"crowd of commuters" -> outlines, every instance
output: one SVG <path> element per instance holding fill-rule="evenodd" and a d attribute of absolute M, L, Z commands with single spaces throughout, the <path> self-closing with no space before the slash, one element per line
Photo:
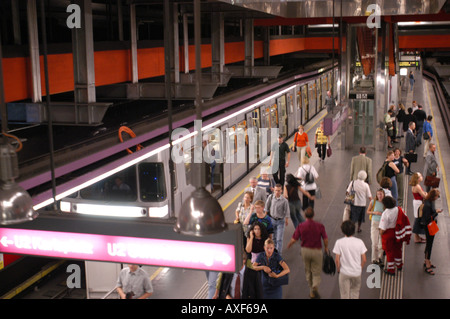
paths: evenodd
<path fill-rule="evenodd" d="M 353 156 L 350 167 L 350 181 L 346 191 L 353 194 L 348 217 L 344 218 L 341 228 L 343 237 L 336 241 L 331 252 L 334 253 L 341 298 L 359 298 L 362 269 L 368 260 L 382 268 L 387 275 L 394 275 L 403 268 L 402 251 L 403 244 L 413 238 L 414 243 L 425 243 L 424 272 L 434 276 L 436 266 L 430 261 L 434 237 L 425 225 L 436 219 L 440 210 L 434 206 L 440 191 L 430 186 L 420 186 L 426 176 L 437 177 L 438 168 L 435 156 L 436 146 L 433 141 L 432 117 L 427 115 L 417 103 L 406 112 L 405 107 L 400 105 L 398 114 L 392 105 L 385 117 L 388 133 L 388 149 L 385 160 L 375 180 L 372 159 L 366 155 L 366 147 L 361 147 L 358 155 Z M 241 222 L 246 237 L 245 246 L 249 261 L 246 266 L 257 275 L 262 298 L 282 298 L 282 287 L 288 282 L 289 266 L 283 256 L 283 237 L 290 217 L 295 231 L 287 245 L 287 250 L 299 242 L 310 298 L 320 298 L 319 289 L 323 263 L 324 252 L 330 252 L 328 238 L 324 225 L 314 219 L 315 200 L 320 192 L 318 170 L 310 163 L 309 138 L 301 125 L 294 136 L 292 148 L 286 147 L 285 141 L 280 137 L 278 145 L 280 152 L 284 152 L 284 160 L 279 161 L 285 170 L 288 166 L 288 155 L 291 151 L 298 152 L 299 167 L 294 174 L 285 174 L 284 184 L 281 174 L 274 178 L 269 174 L 250 180 L 255 194 L 258 188 L 265 190 L 265 198 L 253 203 L 251 212 L 244 212 L 252 199 L 248 188 L 236 214 L 236 222 Z M 331 137 L 326 135 L 322 121 L 314 135 L 314 141 L 320 163 L 325 160 Z M 413 199 L 414 222 L 410 223 L 404 208 L 405 183 L 408 179 Z M 367 249 L 364 241 L 354 236 L 362 231 L 362 226 L 366 218 L 370 219 L 370 258 L 366 257 Z M 425 163 L 423 174 L 413 171 L 411 164 L 416 162 L 416 152 L 423 142 Z M 405 136 L 405 150 L 393 146 Z M 399 230 L 404 233 L 401 238 L 396 234 Z M 248 215 L 243 222 L 242 214 Z M 282 283 L 274 284 L 275 279 Z"/>
<path fill-rule="evenodd" d="M 289 283 L 290 266 L 283 256 L 283 240 L 289 220 L 293 223 L 294 231 L 287 245 L 287 250 L 299 243 L 310 298 L 320 298 L 319 290 L 324 256 L 324 252 L 334 254 L 341 298 L 359 298 L 362 269 L 367 262 L 365 242 L 354 235 L 361 232 L 367 215 L 370 220 L 371 263 L 383 268 L 385 273 L 392 276 L 403 268 L 402 250 L 403 242 L 409 242 L 411 236 L 417 244 L 425 243 L 423 268 L 426 274 L 435 276 L 436 266 L 430 261 L 435 234 L 427 225 L 437 221 L 437 215 L 443 211 L 435 206 L 440 194 L 435 184 L 439 170 L 436 158 L 436 146 L 433 140 L 432 117 L 425 114 L 420 105 L 415 105 L 405 112 L 405 107 L 400 105 L 398 113 L 391 106 L 385 117 L 388 140 L 388 148 L 385 160 L 374 179 L 372 159 L 367 156 L 365 147 L 361 147 L 358 154 L 352 158 L 347 193 L 352 195 L 348 215 L 341 224 L 342 237 L 336 240 L 331 251 L 325 225 L 315 219 L 315 201 L 319 193 L 319 174 L 310 161 L 309 138 L 302 125 L 294 136 L 294 143 L 291 149 L 281 135 L 272 149 L 271 164 L 278 166 L 277 175 L 268 169 L 263 169 L 260 177 L 252 177 L 235 212 L 235 223 L 241 224 L 243 240 L 243 264 L 237 273 L 207 273 L 209 285 L 215 289 L 210 291 L 209 298 L 256 299 L 265 298 L 278 299 L 283 297 L 283 287 Z M 121 298 L 148 298 L 154 291 L 144 271 L 135 265 L 131 265 L 121 272 L 117 284 L 117 290 Z M 325 134 L 323 121 L 315 132 L 314 141 L 320 163 L 325 160 L 331 137 Z M 405 180 L 409 180 L 410 191 L 413 197 L 413 211 L 414 221 L 410 224 L 404 207 Z M 411 167 L 417 156 L 416 151 L 424 140 L 423 157 L 426 161 L 422 172 L 414 172 Z M 285 174 L 289 164 L 291 151 L 298 152 L 299 167 L 294 174 Z M 405 151 L 392 145 L 405 136 Z"/>

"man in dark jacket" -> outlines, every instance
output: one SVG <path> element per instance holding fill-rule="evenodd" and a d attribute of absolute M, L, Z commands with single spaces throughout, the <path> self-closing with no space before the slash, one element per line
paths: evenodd
<path fill-rule="evenodd" d="M 243 267 L 236 273 L 220 273 L 217 282 L 216 292 L 212 299 L 263 299 L 262 285 L 260 276 L 260 272 L 250 269 L 246 267 L 247 261 L 247 257 L 246 253 L 243 253 Z"/>
<path fill-rule="evenodd" d="M 411 158 L 410 156 L 414 154 L 416 147 L 416 138 L 414 132 L 415 127 L 415 123 L 414 122 L 410 122 L 408 131 L 406 132 L 406 136 L 405 143 L 406 141 L 405 154 L 405 158 L 409 161 L 410 165 L 406 167 L 406 174 L 411 175 L 412 175 L 411 167 L 412 165 Z"/>
<path fill-rule="evenodd" d="M 417 145 L 421 145 L 421 141 L 423 129 L 424 121 L 428 118 L 424 110 L 423 112 L 423 108 L 422 105 L 418 105 L 418 109 L 412 113 L 416 120 L 417 125 L 416 123 L 417 132 L 416 141 Z"/>

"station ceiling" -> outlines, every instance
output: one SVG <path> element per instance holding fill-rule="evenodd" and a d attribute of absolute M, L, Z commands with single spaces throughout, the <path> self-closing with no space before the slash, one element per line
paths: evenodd
<path fill-rule="evenodd" d="M 434 14 L 439 13 L 444 6 L 448 7 L 447 0 L 370 0 L 273 0 L 269 1 L 259 0 L 219 0 L 219 1 L 244 8 L 257 11 L 276 16 L 288 18 L 308 18 L 331 17 L 335 16 L 352 17 L 366 16 L 375 11 L 376 7 L 381 16 L 406 15 L 411 15 Z"/>

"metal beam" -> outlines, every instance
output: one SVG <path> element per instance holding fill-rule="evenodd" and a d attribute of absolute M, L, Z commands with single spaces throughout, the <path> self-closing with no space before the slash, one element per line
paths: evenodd
<path fill-rule="evenodd" d="M 80 6 L 81 12 L 81 28 L 72 28 L 73 59 L 74 67 L 74 87 L 75 103 L 92 103 L 96 101 L 95 73 L 94 56 L 93 28 L 92 23 L 92 5 L 91 0 L 76 0 L 75 3 Z"/>
<path fill-rule="evenodd" d="M 132 79 L 132 83 L 138 83 L 138 71 L 137 50 L 137 35 L 136 12 L 136 5 L 134 4 L 130 4 L 130 29 L 131 59 Z"/>
<path fill-rule="evenodd" d="M 39 46 L 38 30 L 37 19 L 37 15 L 36 0 L 28 0 L 27 5 L 27 14 L 28 36 L 29 50 L 31 66 L 32 98 L 31 96 L 32 101 L 37 103 L 42 101 L 41 74 L 40 69 Z"/>

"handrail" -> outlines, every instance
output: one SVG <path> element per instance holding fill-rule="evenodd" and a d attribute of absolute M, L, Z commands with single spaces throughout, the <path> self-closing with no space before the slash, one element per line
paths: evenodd
<path fill-rule="evenodd" d="M 116 286 L 112 289 L 101 298 L 102 299 L 106 299 L 114 292 L 115 292 L 117 287 Z"/>

